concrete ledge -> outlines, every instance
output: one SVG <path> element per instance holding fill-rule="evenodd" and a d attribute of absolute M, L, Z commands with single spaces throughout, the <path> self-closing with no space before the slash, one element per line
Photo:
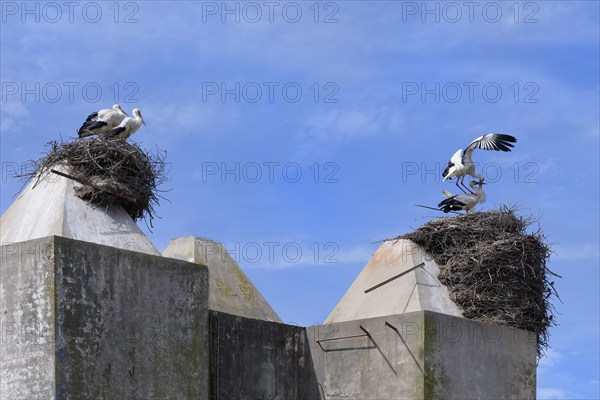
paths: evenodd
<path fill-rule="evenodd" d="M 184 398 L 204 399 L 208 397 L 207 268 L 203 266 L 181 261 L 58 237 L 48 237 L 40 239 L 1 246 L 2 265 L 0 271 L 0 324 L 3 338 L 0 342 L 0 399 L 56 399 L 90 398 L 149 399 Z"/>

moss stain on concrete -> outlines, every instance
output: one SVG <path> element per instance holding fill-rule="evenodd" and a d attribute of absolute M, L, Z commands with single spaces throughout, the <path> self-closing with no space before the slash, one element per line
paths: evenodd
<path fill-rule="evenodd" d="M 249 303 L 253 307 L 255 306 L 256 298 L 256 290 L 253 284 L 249 280 L 240 268 L 234 269 L 239 280 L 239 288 L 243 296 L 247 303 Z"/>
<path fill-rule="evenodd" d="M 434 316 L 425 311 L 423 320 L 424 340 L 424 382 L 423 389 L 424 399 L 438 399 L 442 400 L 446 398 L 444 388 L 446 387 L 444 366 L 437 361 L 437 355 L 435 349 L 436 342 L 438 338 L 437 326 Z"/>

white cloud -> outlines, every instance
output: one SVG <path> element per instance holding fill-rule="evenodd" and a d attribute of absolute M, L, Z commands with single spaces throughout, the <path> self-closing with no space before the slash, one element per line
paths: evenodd
<path fill-rule="evenodd" d="M 368 262 L 379 245 L 378 243 L 373 245 L 357 245 L 352 247 L 346 248 L 341 249 L 339 256 L 339 261 L 342 263 L 353 263 L 365 265 Z"/>
<path fill-rule="evenodd" d="M 155 102 L 145 105 L 143 111 L 146 117 L 148 126 L 152 126 L 154 132 L 160 132 L 170 137 L 193 136 L 204 137 L 217 135 L 237 124 L 241 118 L 238 110 L 233 106 L 221 103 L 214 105 L 207 103 L 202 103 L 192 100 L 188 101 L 181 98 L 178 102 L 158 103 Z"/>
<path fill-rule="evenodd" d="M 352 109 L 350 110 L 338 110 L 340 109 L 327 112 L 311 118 L 308 122 L 310 131 L 310 135 L 320 140 L 366 137 L 377 133 L 380 129 L 381 125 L 377 111 L 373 109 L 369 110 Z"/>
<path fill-rule="evenodd" d="M 363 107 L 339 108 L 320 113 L 309 118 L 304 135 L 318 142 L 322 142 L 344 140 L 352 140 L 366 138 L 389 132 L 391 130 L 399 130 L 402 125 L 403 119 L 401 114 L 385 107 L 368 106 L 370 107 Z"/>
<path fill-rule="evenodd" d="M 557 388 L 537 388 L 537 398 L 540 399 L 556 400 L 557 399 L 572 399 L 574 398 L 565 391 L 565 390 Z"/>
<path fill-rule="evenodd" d="M 10 133 L 18 131 L 22 120 L 31 114 L 23 102 L 14 102 L 7 102 L 2 104 L 1 121 L 0 125 L 2 126 L 2 134 Z"/>
<path fill-rule="evenodd" d="M 537 371 L 537 378 L 538 384 L 543 382 L 555 385 L 560 382 L 564 385 L 568 384 L 571 388 L 574 377 L 569 372 L 564 369 L 562 361 L 563 359 L 563 354 L 552 348 L 548 348 L 545 352 L 545 356 L 540 360 Z M 561 399 L 581 399 L 585 397 L 568 389 L 554 386 L 543 386 L 537 388 L 537 399 L 550 399 L 554 400 Z"/>
<path fill-rule="evenodd" d="M 24 117 L 30 114 L 27 108 L 24 103 L 20 102 L 6 102 L 3 106 L 2 110 L 3 114 L 7 115 L 11 117 Z"/>
<path fill-rule="evenodd" d="M 562 357 L 561 353 L 552 348 L 548 348 L 545 352 L 544 358 L 541 358 L 538 367 L 538 371 L 540 374 L 545 372 L 549 369 L 557 365 L 557 364 Z"/>
<path fill-rule="evenodd" d="M 558 245 L 555 250 L 557 259 L 566 260 L 596 260 L 600 259 L 600 250 L 598 247 L 598 243 L 582 243 L 578 245 Z"/>
<path fill-rule="evenodd" d="M 234 259 L 245 269 L 271 269 L 294 268 L 309 268 L 313 267 L 324 268 L 346 264 L 356 264 L 362 267 L 367 263 L 376 249 L 378 245 L 366 245 L 346 246 L 333 242 L 319 243 L 291 241 L 286 242 L 262 241 L 258 240 L 246 243 L 230 244 L 226 247 Z"/>

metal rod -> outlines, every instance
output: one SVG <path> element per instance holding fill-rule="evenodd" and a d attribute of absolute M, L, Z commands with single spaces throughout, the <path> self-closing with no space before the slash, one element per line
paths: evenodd
<path fill-rule="evenodd" d="M 364 293 L 368 293 L 404 275 L 418 268 L 425 266 L 424 262 L 421 263 L 405 271 L 386 280 L 372 287 L 365 290 Z"/>
<path fill-rule="evenodd" d="M 399 330 L 394 326 L 387 321 L 385 321 L 385 325 L 389 326 L 392 329 L 397 332 L 399 332 Z"/>
<path fill-rule="evenodd" d="M 331 338 L 319 340 L 315 341 L 318 343 L 335 340 L 347 339 L 351 338 L 362 337 L 369 336 L 364 334 L 363 334 L 361 335 L 357 335 L 341 337 Z"/>

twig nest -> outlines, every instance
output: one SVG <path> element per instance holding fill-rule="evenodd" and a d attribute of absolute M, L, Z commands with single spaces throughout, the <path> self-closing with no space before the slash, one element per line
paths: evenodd
<path fill-rule="evenodd" d="M 75 195 L 82 199 L 95 205 L 108 207 L 117 204 L 122 206 L 135 221 L 145 217 L 151 221 L 155 215 L 154 206 L 159 204 L 159 185 L 166 181 L 165 168 L 165 152 L 146 153 L 136 144 L 124 141 L 109 141 L 98 138 L 87 140 L 79 140 L 65 143 L 49 142 L 51 149 L 46 155 L 36 162 L 36 170 L 31 175 L 41 179 L 54 167 L 58 165 L 65 167 L 71 177 L 80 185 L 75 187 Z"/>
<path fill-rule="evenodd" d="M 526 233 L 526 228 L 533 222 L 532 218 L 517 217 L 512 209 L 506 208 L 497 211 L 481 212 L 452 217 L 444 217 L 427 223 L 413 232 L 388 240 L 407 239 L 421 246 L 431 255 L 440 267 L 439 281 L 448 287 L 451 299 L 462 308 L 464 317 L 485 322 L 515 327 L 537 333 L 538 357 L 548 347 L 549 327 L 556 325 L 551 297 L 556 294 L 551 277 L 556 275 L 545 266 L 551 252 L 541 231 L 530 234 Z"/>

